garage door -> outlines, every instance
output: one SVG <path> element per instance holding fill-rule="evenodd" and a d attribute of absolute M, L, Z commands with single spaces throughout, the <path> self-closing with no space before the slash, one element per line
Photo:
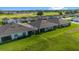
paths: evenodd
<path fill-rule="evenodd" d="M 5 36 L 7 37 L 3 37 L 1 38 L 2 42 L 12 41 L 10 40 L 12 40 L 11 36 Z"/>

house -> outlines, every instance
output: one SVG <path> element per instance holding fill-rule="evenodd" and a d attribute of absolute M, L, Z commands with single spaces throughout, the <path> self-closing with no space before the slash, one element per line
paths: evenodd
<path fill-rule="evenodd" d="M 29 23 L 31 23 L 33 20 L 33 18 L 29 18 L 29 17 L 25 20 Z"/>
<path fill-rule="evenodd" d="M 21 23 L 26 22 L 30 23 L 33 19 L 31 18 L 23 17 L 19 18 L 15 17 L 10 19 L 6 17 L 5 17 L 1 20 L 3 20 L 3 24 L 7 24 L 14 23 Z"/>
<path fill-rule="evenodd" d="M 72 23 L 70 22 L 64 18 L 63 19 L 60 15 L 60 17 L 56 16 L 50 16 L 47 20 L 52 23 L 54 23 L 58 24 L 59 27 L 63 27 L 61 26 L 65 27 L 70 25 Z"/>
<path fill-rule="evenodd" d="M 27 17 L 21 17 L 20 20 L 20 22 L 28 22 L 26 21 Z"/>
<path fill-rule="evenodd" d="M 7 25 L 0 26 L 0 43 L 7 42 L 8 41 L 15 40 L 19 38 L 21 38 L 32 35 L 32 34 L 35 29 L 29 25 L 25 26 L 24 26 L 20 24 L 5 24 Z"/>
<path fill-rule="evenodd" d="M 8 24 L 9 18 L 5 17 L 3 18 L 2 19 L 3 23 L 2 21 L 3 24 Z"/>
<path fill-rule="evenodd" d="M 16 17 L 10 19 L 6 17 L 1 20 L 3 20 L 3 24 L 8 24 L 15 23 L 19 23 L 19 22 L 18 18 L 14 18 Z"/>
<path fill-rule="evenodd" d="M 48 20 L 45 20 L 41 18 L 39 18 L 35 21 L 30 23 L 30 25 L 34 27 L 34 28 L 38 28 L 37 29 L 36 33 L 45 32 L 53 29 L 55 29 L 53 28 L 58 26 L 58 24 L 49 22 Z"/>
<path fill-rule="evenodd" d="M 21 23 L 20 18 L 15 17 L 10 20 L 13 20 L 13 23 Z"/>

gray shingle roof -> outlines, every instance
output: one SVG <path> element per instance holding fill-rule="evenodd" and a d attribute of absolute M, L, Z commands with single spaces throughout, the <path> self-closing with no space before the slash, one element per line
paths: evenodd
<path fill-rule="evenodd" d="M 66 23 L 65 20 L 60 17 L 56 18 L 57 17 L 53 17 L 50 19 L 48 19 L 49 22 L 59 24 L 59 25 L 65 23 Z"/>
<path fill-rule="evenodd" d="M 54 18 L 52 19 L 48 19 L 49 22 L 59 24 L 60 23 L 58 18 Z"/>
<path fill-rule="evenodd" d="M 31 25 L 38 28 L 44 28 L 56 25 L 55 23 L 52 23 L 47 20 L 45 20 L 39 19 L 35 21 L 30 24 Z"/>
<path fill-rule="evenodd" d="M 16 33 L 27 31 L 31 31 L 36 30 L 32 28 L 27 26 L 26 27 L 22 25 L 16 24 L 5 24 L 7 25 L 0 26 L 0 36 L 4 36 Z"/>

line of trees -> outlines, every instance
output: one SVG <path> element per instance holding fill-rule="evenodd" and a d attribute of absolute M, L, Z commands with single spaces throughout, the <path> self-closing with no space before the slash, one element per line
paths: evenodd
<path fill-rule="evenodd" d="M 79 13 L 79 10 L 41 10 L 44 12 L 57 12 L 61 15 L 66 14 L 72 14 Z M 10 14 L 23 13 L 32 13 L 30 12 L 34 13 L 32 12 L 38 12 L 40 10 L 27 10 L 15 11 L 7 11 L 3 10 L 5 11 L 1 10 L 0 9 L 0 14 Z"/>

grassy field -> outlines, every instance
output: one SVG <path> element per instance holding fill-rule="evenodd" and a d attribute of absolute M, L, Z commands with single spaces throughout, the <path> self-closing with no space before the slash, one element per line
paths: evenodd
<path fill-rule="evenodd" d="M 72 24 L 71 26 L 64 28 L 57 29 L 53 31 L 48 32 L 39 34 L 40 35 L 34 35 L 30 37 L 19 40 L 14 41 L 0 45 L 0 50 L 7 51 L 66 51 L 79 50 L 79 25 L 77 24 Z"/>
<path fill-rule="evenodd" d="M 33 17 L 37 16 L 35 12 L 32 12 L 30 13 L 18 14 L 0 14 L 0 19 L 2 19 L 4 17 L 12 18 L 15 17 L 19 18 L 24 17 Z M 44 16 L 53 15 L 59 15 L 59 13 L 57 12 L 44 12 Z"/>

